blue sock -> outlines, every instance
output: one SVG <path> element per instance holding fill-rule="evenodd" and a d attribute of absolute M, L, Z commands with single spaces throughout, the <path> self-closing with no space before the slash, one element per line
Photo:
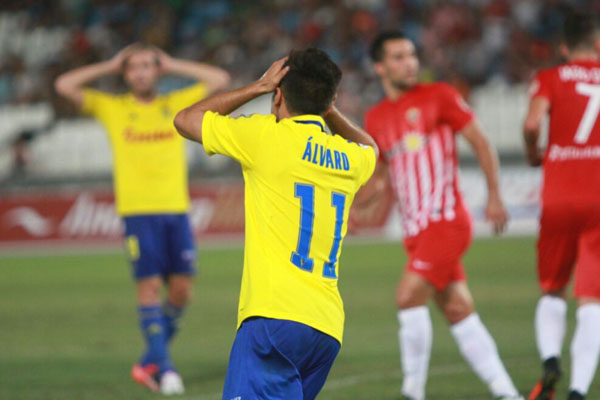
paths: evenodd
<path fill-rule="evenodd" d="M 159 367 L 160 373 L 169 370 L 173 370 L 167 347 L 166 332 L 163 321 L 163 314 L 161 305 L 155 305 L 151 306 L 139 306 L 138 310 L 141 328 L 147 347 L 147 354 L 141 359 L 142 366 L 150 363 L 155 364 Z"/>
<path fill-rule="evenodd" d="M 167 301 L 163 306 L 163 314 L 166 337 L 167 343 L 172 339 L 179 329 L 179 321 L 184 311 L 184 307 L 179 307 L 174 305 Z"/>

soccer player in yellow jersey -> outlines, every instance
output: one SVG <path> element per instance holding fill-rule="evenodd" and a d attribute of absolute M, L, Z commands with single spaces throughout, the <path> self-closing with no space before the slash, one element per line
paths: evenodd
<path fill-rule="evenodd" d="M 341 71 L 325 52 L 314 49 L 291 52 L 290 57 L 275 62 L 262 78 L 247 86 L 208 98 L 178 113 L 174 124 L 184 137 L 202 143 L 208 154 L 220 153 L 236 159 L 242 166 L 245 183 L 246 234 L 245 257 L 239 306 L 237 335 L 232 349 L 222 398 L 226 400 L 275 399 L 314 399 L 322 387 L 342 342 L 344 312 L 337 286 L 339 257 L 347 227 L 348 215 L 355 193 L 370 178 L 375 166 L 378 150 L 370 136 L 343 116 L 333 105 Z M 273 93 L 272 114 L 233 118 L 227 115 L 246 102 L 266 93 Z M 325 133 L 325 121 L 334 134 Z"/>
<path fill-rule="evenodd" d="M 112 59 L 73 70 L 60 75 L 55 84 L 56 90 L 85 113 L 94 117 L 103 125 L 109 137 L 113 153 L 114 183 L 117 211 L 124 219 L 126 244 L 130 255 L 137 284 L 140 324 L 147 346 L 146 352 L 132 370 L 133 379 L 155 391 L 159 390 L 165 394 L 178 394 L 184 391 L 183 382 L 170 361 L 168 344 L 177 330 L 177 323 L 191 294 L 192 278 L 195 272 L 195 251 L 192 231 L 187 215 L 189 203 L 187 181 L 187 165 L 185 153 L 185 142 L 175 131 L 172 121 L 177 111 L 226 86 L 230 77 L 224 70 L 201 63 L 176 59 L 151 46 L 134 44 L 121 51 Z M 85 85 L 105 75 L 121 73 L 131 92 L 121 95 L 116 95 L 89 88 Z M 187 88 L 162 95 L 156 93 L 157 81 L 162 74 L 178 75 L 199 81 Z M 168 286 L 166 300 L 162 306 L 160 291 L 163 281 Z"/>

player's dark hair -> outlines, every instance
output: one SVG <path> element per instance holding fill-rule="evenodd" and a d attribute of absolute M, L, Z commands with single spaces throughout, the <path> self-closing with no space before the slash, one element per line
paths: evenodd
<path fill-rule="evenodd" d="M 369 54 L 373 62 L 378 62 L 382 60 L 384 56 L 384 46 L 386 41 L 390 40 L 403 39 L 407 39 L 407 37 L 402 31 L 394 30 L 384 31 L 378 34 L 371 44 L 370 50 Z"/>
<path fill-rule="evenodd" d="M 280 85 L 288 108 L 291 113 L 320 115 L 329 107 L 336 93 L 342 74 L 341 70 L 324 51 L 313 48 L 303 50 L 292 50 L 285 65 L 291 67 L 280 83 Z"/>
<path fill-rule="evenodd" d="M 563 35 L 564 41 L 567 47 L 572 50 L 580 47 L 593 48 L 595 37 L 598 33 L 599 28 L 597 18 L 593 13 L 584 13 L 580 11 L 571 11 L 565 16 L 563 27 Z"/>

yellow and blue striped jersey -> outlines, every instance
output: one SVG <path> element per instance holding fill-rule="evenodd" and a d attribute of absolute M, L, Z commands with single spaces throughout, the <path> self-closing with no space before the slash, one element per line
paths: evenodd
<path fill-rule="evenodd" d="M 201 132 L 207 154 L 219 153 L 232 157 L 241 163 L 245 182 L 246 231 L 244 265 L 239 305 L 238 328 L 247 317 L 258 316 L 296 321 L 312 327 L 342 341 L 344 317 L 343 305 L 338 289 L 338 262 L 343 240 L 346 233 L 349 211 L 356 192 L 372 175 L 376 162 L 375 152 L 372 148 L 347 141 L 340 136 L 327 134 L 323 129 L 324 121 L 320 116 L 310 115 L 297 116 L 277 121 L 274 115 L 257 115 L 235 118 L 206 111 Z"/>
<path fill-rule="evenodd" d="M 132 94 L 116 95 L 90 89 L 84 89 L 83 111 L 95 117 L 104 126 L 112 146 L 114 187 L 116 199 L 117 210 L 120 215 L 130 215 L 186 212 L 189 206 L 187 167 L 185 148 L 185 141 L 177 133 L 173 125 L 174 116 L 180 110 L 200 100 L 206 96 L 205 84 L 199 83 L 184 89 L 175 91 L 165 95 L 159 95 L 149 103 L 140 102 Z"/>

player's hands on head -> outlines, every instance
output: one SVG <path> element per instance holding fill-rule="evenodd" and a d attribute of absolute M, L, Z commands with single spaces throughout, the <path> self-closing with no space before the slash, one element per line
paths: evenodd
<path fill-rule="evenodd" d="M 289 71 L 290 67 L 285 65 L 288 58 L 287 56 L 274 62 L 270 67 L 257 82 L 261 87 L 261 89 L 268 93 L 275 91 L 286 74 Z"/>
<path fill-rule="evenodd" d="M 124 61 L 126 60 L 129 55 L 139 47 L 139 44 L 136 42 L 127 46 L 122 49 L 112 57 L 109 61 L 110 66 L 112 71 L 116 73 L 122 71 Z"/>
<path fill-rule="evenodd" d="M 162 74 L 169 73 L 171 70 L 174 58 L 161 49 L 155 46 L 153 46 L 153 50 L 156 52 L 160 66 L 161 72 Z"/>
<path fill-rule="evenodd" d="M 327 117 L 328 114 L 333 113 L 337 113 L 338 111 L 335 105 L 338 96 L 337 92 L 335 93 L 330 106 L 323 112 L 323 117 Z"/>
<path fill-rule="evenodd" d="M 487 221 L 491 223 L 495 234 L 497 235 L 502 233 L 505 229 L 509 218 L 506 210 L 504 206 L 502 201 L 499 196 L 489 196 L 487 204 L 485 210 L 485 217 Z"/>

